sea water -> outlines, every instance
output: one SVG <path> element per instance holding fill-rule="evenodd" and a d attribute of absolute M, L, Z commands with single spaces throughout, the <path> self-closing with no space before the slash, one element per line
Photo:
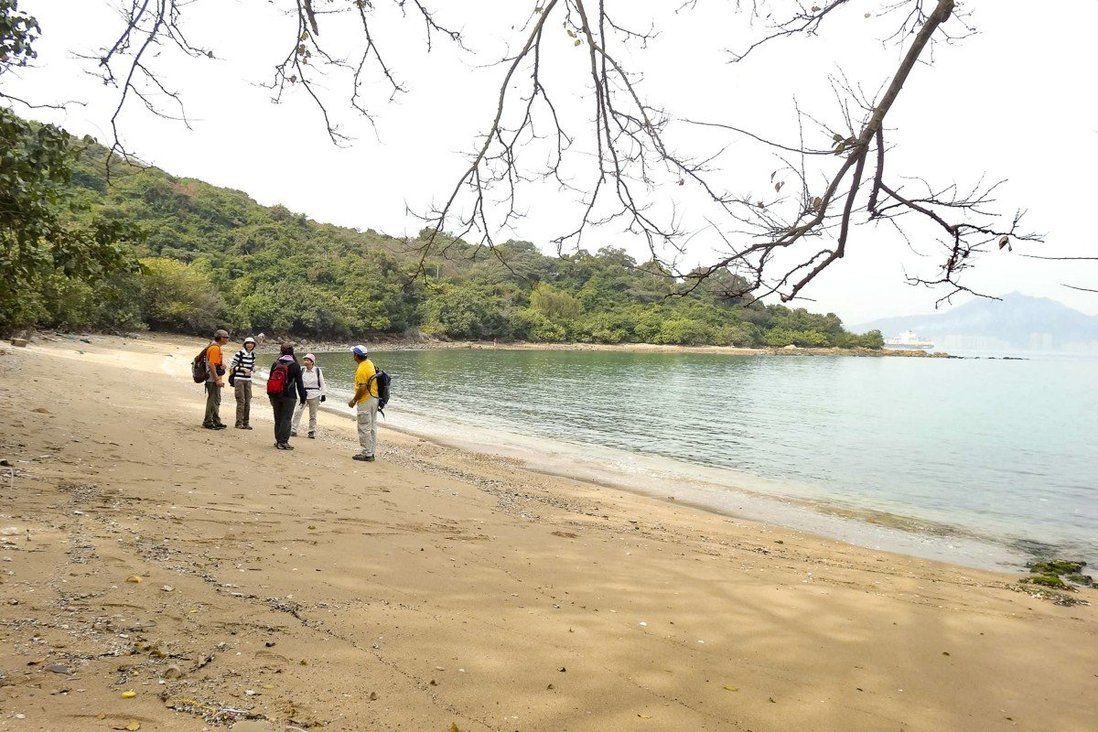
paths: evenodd
<path fill-rule="evenodd" d="M 778 498 L 824 516 L 843 516 L 889 527 L 893 540 L 868 537 L 777 514 L 768 518 L 862 543 L 958 561 L 941 548 L 924 552 L 904 545 L 903 533 L 913 531 L 952 536 L 952 543 L 968 537 L 1040 555 L 1098 558 L 1098 359 L 1034 355 L 1025 360 L 763 356 L 732 356 L 723 354 L 455 349 L 377 353 L 374 361 L 393 376 L 390 422 L 424 433 L 466 438 L 465 443 L 487 450 L 522 444 L 504 436 L 526 438 L 525 446 L 589 468 L 600 461 L 642 484 L 660 478 L 658 493 L 669 493 L 691 479 L 706 487 L 682 498 L 731 513 L 744 509 L 745 493 Z M 353 366 L 347 353 L 320 356 L 329 383 L 349 382 Z M 1004 564 L 1003 554 L 961 548 L 970 564 Z"/>

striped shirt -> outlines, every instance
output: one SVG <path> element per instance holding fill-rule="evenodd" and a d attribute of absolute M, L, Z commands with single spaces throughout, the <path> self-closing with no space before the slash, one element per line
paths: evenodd
<path fill-rule="evenodd" d="M 252 371 L 254 371 L 256 358 L 255 351 L 249 352 L 245 349 L 241 349 L 234 356 L 230 367 L 233 375 L 234 381 L 250 381 Z"/>

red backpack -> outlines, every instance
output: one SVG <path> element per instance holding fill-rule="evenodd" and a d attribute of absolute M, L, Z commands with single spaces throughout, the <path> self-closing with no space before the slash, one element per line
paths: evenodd
<path fill-rule="evenodd" d="M 267 394 L 273 396 L 280 396 L 284 395 L 289 375 L 288 363 L 284 361 L 278 361 L 271 369 L 267 382 Z"/>

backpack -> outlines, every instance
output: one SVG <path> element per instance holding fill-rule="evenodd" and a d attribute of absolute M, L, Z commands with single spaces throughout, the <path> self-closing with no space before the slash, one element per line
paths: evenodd
<path fill-rule="evenodd" d="M 280 360 L 271 369 L 266 386 L 267 394 L 271 396 L 283 396 L 289 379 L 289 372 L 288 363 Z"/>
<path fill-rule="evenodd" d="M 205 346 L 192 361 L 192 377 L 195 383 L 203 383 L 207 381 L 209 376 L 209 372 L 207 358 L 207 354 L 209 346 Z"/>
<path fill-rule="evenodd" d="M 391 393 L 390 389 L 391 379 L 390 375 L 386 371 L 379 370 L 371 377 L 371 381 L 376 381 L 378 396 L 378 411 L 384 414 L 383 410 L 390 400 Z"/>

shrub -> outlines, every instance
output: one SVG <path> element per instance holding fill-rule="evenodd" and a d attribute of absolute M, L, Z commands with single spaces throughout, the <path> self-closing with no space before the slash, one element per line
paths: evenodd
<path fill-rule="evenodd" d="M 208 271 L 199 265 L 190 265 L 174 260 L 163 258 L 148 258 L 140 260 L 141 270 L 139 277 L 141 296 L 141 312 L 143 320 L 153 329 L 190 332 L 211 330 L 217 326 L 223 305 L 221 298 L 215 289 Z"/>
<path fill-rule="evenodd" d="M 532 291 L 530 297 L 531 308 L 539 312 L 547 318 L 558 323 L 567 323 L 578 319 L 582 314 L 583 308 L 579 300 L 567 292 L 561 291 L 546 283 L 539 283 Z"/>
<path fill-rule="evenodd" d="M 715 342 L 717 335 L 716 329 L 706 323 L 679 318 L 675 319 L 665 320 L 661 326 L 655 342 L 662 344 L 687 345 L 702 345 Z"/>

